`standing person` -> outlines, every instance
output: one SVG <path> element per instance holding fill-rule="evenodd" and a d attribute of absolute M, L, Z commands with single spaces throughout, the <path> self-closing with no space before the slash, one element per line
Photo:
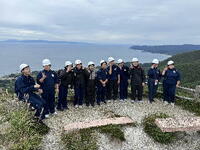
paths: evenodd
<path fill-rule="evenodd" d="M 159 82 L 161 78 L 162 75 L 161 74 L 160 70 L 158 68 L 159 63 L 158 59 L 154 59 L 152 62 L 151 68 L 148 71 L 148 87 L 149 101 L 150 103 L 154 102 L 154 98 L 157 92 L 158 86 L 159 86 Z"/>
<path fill-rule="evenodd" d="M 57 114 L 55 110 L 55 91 L 58 92 L 59 92 L 58 83 L 59 83 L 58 79 L 57 74 L 55 71 L 51 70 L 51 63 L 49 59 L 44 59 L 42 63 L 44 69 L 42 71 L 41 70 L 37 76 L 37 83 L 40 84 L 43 91 L 42 96 L 43 99 L 45 100 L 46 104 L 44 109 L 45 113 L 45 117 L 48 118 L 50 113 L 55 115 Z"/>
<path fill-rule="evenodd" d="M 76 60 L 75 63 L 76 67 L 75 65 L 74 72 L 74 88 L 75 92 L 74 103 L 75 108 L 82 108 L 83 103 L 83 99 L 85 95 L 86 86 L 86 82 L 88 74 L 87 70 L 82 66 L 82 64 L 81 60 Z"/>
<path fill-rule="evenodd" d="M 31 75 L 31 71 L 29 65 L 25 64 L 21 64 L 20 67 L 21 74 L 17 79 L 15 83 L 15 92 L 17 95 L 19 99 L 19 100 L 26 101 L 32 105 L 36 110 L 35 117 L 40 120 L 39 121 L 45 118 L 44 115 L 44 111 L 42 111 L 44 107 L 45 103 L 45 101 L 38 95 L 34 92 L 39 92 L 40 95 L 43 92 L 41 88 L 40 90 L 40 85 L 35 83 L 35 82 L 32 76 Z"/>
<path fill-rule="evenodd" d="M 166 104 L 170 104 L 169 103 L 173 106 L 174 106 L 175 100 L 176 86 L 177 88 L 180 84 L 180 75 L 179 71 L 175 68 L 174 63 L 172 60 L 168 61 L 167 66 L 168 67 L 165 67 L 162 73 L 163 77 L 164 77 L 163 84 L 164 103 Z"/>
<path fill-rule="evenodd" d="M 132 102 L 137 102 L 136 97 L 138 98 L 138 102 L 142 102 L 143 90 L 144 85 L 145 87 L 145 73 L 143 69 L 139 64 L 139 62 L 138 58 L 134 58 L 133 57 L 132 62 L 130 69 L 130 73 L 131 85 L 131 92 L 132 98 L 131 102 L 134 103 Z"/>
<path fill-rule="evenodd" d="M 68 109 L 67 101 L 68 91 L 69 88 L 73 88 L 74 76 L 73 67 L 72 62 L 68 61 L 66 61 L 65 64 L 65 68 L 63 70 L 59 70 L 58 73 L 58 77 L 60 81 L 59 90 L 59 96 L 58 101 L 57 110 L 62 111 Z"/>
<path fill-rule="evenodd" d="M 95 98 L 96 93 L 95 95 L 96 91 L 96 75 L 95 66 L 94 62 L 90 61 L 89 63 L 88 61 L 88 76 L 87 80 L 86 95 L 86 106 L 90 106 L 90 105 L 94 107 L 95 100 L 96 96 Z"/>
<path fill-rule="evenodd" d="M 120 84 L 119 88 L 120 92 L 120 101 L 123 101 L 127 99 L 128 93 L 128 87 L 129 71 L 129 67 L 128 67 L 124 65 L 124 62 L 121 58 L 120 60 L 119 58 L 118 63 L 120 78 Z"/>
<path fill-rule="evenodd" d="M 118 67 L 115 63 L 115 59 L 113 57 L 109 57 L 108 60 L 108 64 L 109 64 L 107 68 L 107 69 L 109 76 L 108 80 L 108 84 L 107 99 L 109 100 L 114 99 L 112 100 L 116 100 L 118 96 L 118 85 L 120 82 L 119 68 Z"/>
<path fill-rule="evenodd" d="M 100 105 L 100 102 L 104 102 L 106 104 L 105 98 L 106 94 L 106 85 L 108 81 L 108 73 L 106 67 L 107 69 L 107 62 L 103 60 L 101 60 L 100 63 L 101 67 L 97 72 L 97 104 Z"/>

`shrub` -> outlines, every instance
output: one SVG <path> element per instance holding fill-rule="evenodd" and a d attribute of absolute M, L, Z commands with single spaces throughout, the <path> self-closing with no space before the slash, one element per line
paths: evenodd
<path fill-rule="evenodd" d="M 161 113 L 159 114 L 153 114 L 146 117 L 145 118 L 143 121 L 144 131 L 157 142 L 164 144 L 167 144 L 173 142 L 177 137 L 177 133 L 174 133 L 162 132 L 160 128 L 159 129 L 155 123 L 155 119 L 158 118 L 165 118 L 169 117 L 168 115 Z"/>

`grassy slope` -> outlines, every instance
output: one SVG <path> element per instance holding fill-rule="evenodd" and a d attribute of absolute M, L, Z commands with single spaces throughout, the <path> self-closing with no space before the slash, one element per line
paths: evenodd
<path fill-rule="evenodd" d="M 200 50 L 196 51 L 195 51 L 178 54 L 171 57 L 161 62 L 159 67 L 162 71 L 166 65 L 168 60 L 173 60 L 175 63 L 176 68 L 181 72 L 182 84 L 183 86 L 190 87 L 194 88 L 196 85 L 200 85 Z M 147 64 L 143 64 L 144 69 L 147 71 L 151 65 L 150 63 L 145 63 Z"/>
<path fill-rule="evenodd" d="M 161 61 L 160 67 L 163 68 L 167 62 L 169 60 L 173 60 L 175 63 L 177 69 L 181 72 L 182 76 L 182 84 L 187 87 L 195 87 L 195 86 L 200 84 L 200 50 L 196 51 L 188 52 L 184 53 L 175 55 L 168 59 L 162 62 Z"/>

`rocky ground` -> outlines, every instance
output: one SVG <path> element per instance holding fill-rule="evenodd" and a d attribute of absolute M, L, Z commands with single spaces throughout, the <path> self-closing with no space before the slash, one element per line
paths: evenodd
<path fill-rule="evenodd" d="M 70 105 L 69 110 L 62 112 L 58 112 L 58 114 L 49 118 L 44 121 L 51 129 L 49 133 L 43 138 L 42 144 L 42 149 L 47 150 L 63 150 L 64 148 L 60 138 L 63 131 L 63 127 L 67 124 L 75 122 L 85 121 L 89 121 L 99 119 L 107 118 L 111 117 L 115 114 L 123 116 L 128 116 L 138 123 L 137 127 L 130 127 L 132 126 L 123 127 L 123 132 L 124 130 L 126 140 L 125 142 L 115 141 L 111 141 L 108 136 L 100 133 L 97 133 L 99 149 L 102 150 L 141 150 L 139 149 L 148 150 L 200 150 L 200 135 L 196 132 L 187 132 L 186 135 L 180 137 L 180 140 L 176 141 L 176 142 L 169 145 L 163 145 L 155 142 L 143 131 L 143 127 L 141 123 L 145 116 L 151 114 L 162 112 L 167 114 L 170 116 L 180 117 L 187 116 L 194 116 L 194 114 L 184 110 L 177 106 L 173 107 L 169 105 L 164 106 L 162 102 L 158 100 L 153 104 L 148 104 L 146 100 L 142 103 L 136 103 L 132 104 L 129 100 L 125 102 L 119 102 L 119 101 L 108 103 L 107 105 L 103 104 L 99 107 L 98 105 L 93 108 L 89 108 L 85 106 L 82 108 L 75 109 Z"/>

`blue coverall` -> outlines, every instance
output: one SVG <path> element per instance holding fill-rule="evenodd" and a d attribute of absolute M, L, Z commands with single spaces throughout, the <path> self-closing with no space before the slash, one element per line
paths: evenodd
<path fill-rule="evenodd" d="M 112 68 L 112 74 L 109 74 L 110 68 L 110 66 L 107 67 L 108 77 L 107 92 L 107 99 L 112 100 L 110 99 L 116 100 L 118 96 L 118 79 L 119 71 L 119 67 L 115 65 L 113 65 Z"/>
<path fill-rule="evenodd" d="M 175 102 L 175 98 L 176 86 L 177 82 L 180 81 L 180 74 L 175 68 L 173 69 L 168 69 L 165 73 L 163 77 L 164 77 L 163 83 L 163 87 L 164 101 L 166 101 L 170 103 L 174 103 Z"/>
<path fill-rule="evenodd" d="M 42 97 L 45 101 L 46 102 L 45 109 L 45 114 L 49 114 L 50 112 L 52 115 L 55 111 L 55 85 L 59 83 L 59 82 L 56 72 L 55 72 L 51 70 L 47 71 L 48 70 L 44 70 L 40 72 L 39 73 L 37 77 L 37 83 L 41 85 L 41 87 L 43 90 Z M 41 83 L 39 80 L 42 78 L 42 74 L 43 72 L 46 76 L 45 80 Z"/>
<path fill-rule="evenodd" d="M 128 93 L 128 86 L 129 72 L 129 68 L 126 66 L 121 67 L 123 68 L 119 68 L 120 80 L 120 87 L 119 85 L 120 93 L 120 99 L 122 100 L 127 99 Z"/>
<path fill-rule="evenodd" d="M 106 86 L 104 87 L 100 81 L 100 80 L 104 81 L 108 79 L 108 73 L 106 69 L 102 69 L 102 68 L 98 70 L 97 73 L 97 104 L 100 104 L 100 102 L 105 102 L 106 90 Z"/>
<path fill-rule="evenodd" d="M 154 98 L 157 92 L 158 86 L 158 84 L 160 80 L 162 75 L 161 74 L 160 70 L 157 68 L 150 68 L 148 71 L 148 88 L 149 94 L 148 92 L 149 100 L 151 103 L 154 101 Z M 155 81 L 157 80 L 158 82 Z"/>
<path fill-rule="evenodd" d="M 41 115 L 42 119 L 44 119 L 43 117 L 44 115 L 40 113 L 42 113 L 42 109 L 44 106 L 45 105 L 45 101 L 38 95 L 33 92 L 35 92 L 39 90 L 36 88 L 34 88 L 35 82 L 33 78 L 34 77 L 22 75 L 18 77 L 15 83 L 15 91 L 19 99 L 19 100 L 26 101 L 25 95 L 29 94 L 28 95 L 28 97 L 27 102 L 31 103 L 31 104 L 36 110 L 35 116 L 38 117 L 40 117 Z"/>

